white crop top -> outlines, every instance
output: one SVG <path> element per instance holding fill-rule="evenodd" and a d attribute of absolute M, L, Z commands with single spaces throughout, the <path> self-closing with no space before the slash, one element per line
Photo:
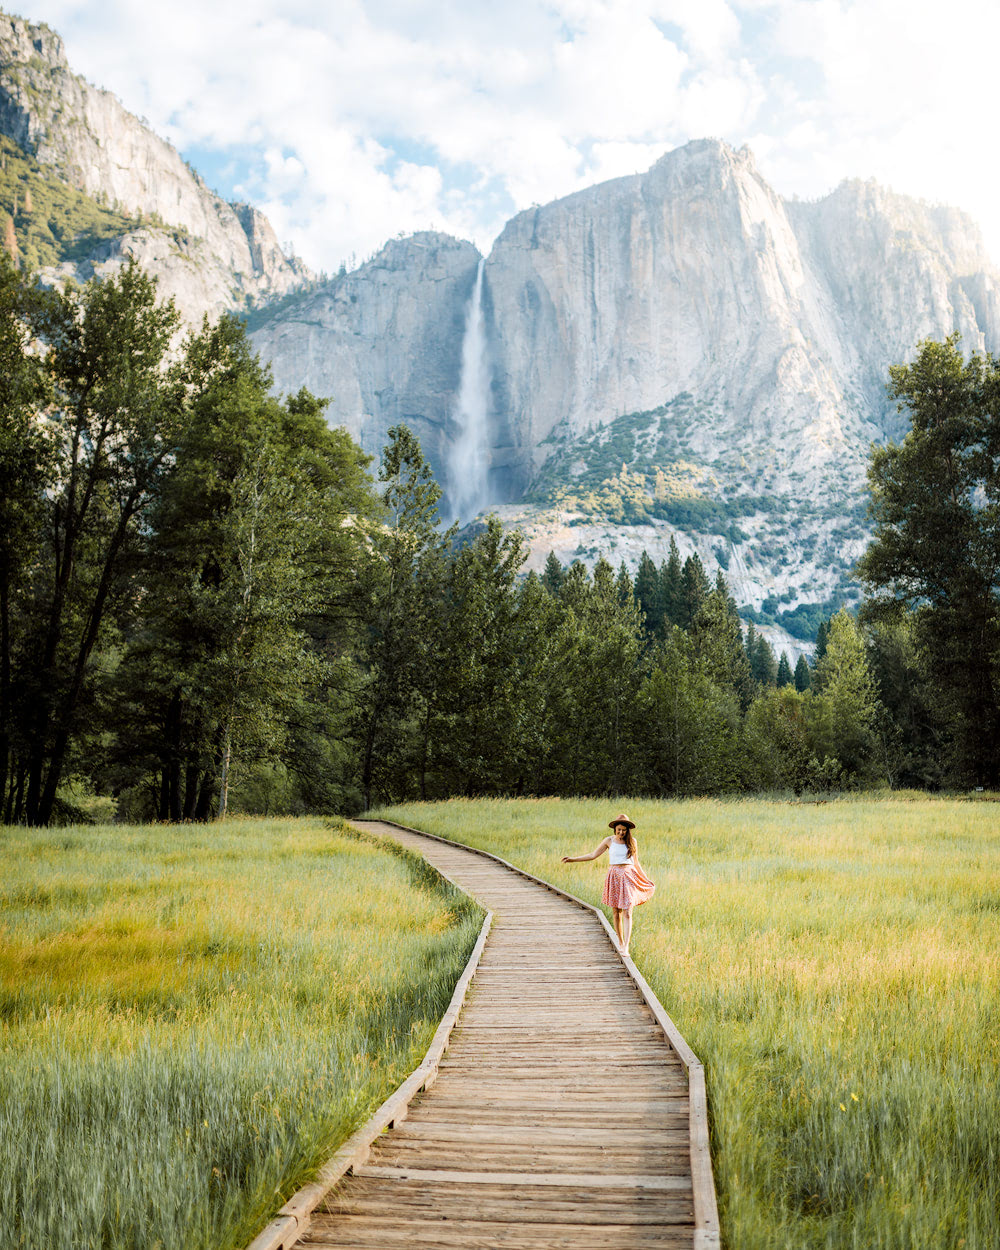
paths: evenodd
<path fill-rule="evenodd" d="M 622 843 L 613 838 L 610 844 L 609 849 L 610 864 L 613 866 L 624 865 L 633 865 L 633 860 L 628 851 L 628 847 L 626 843 Z"/>

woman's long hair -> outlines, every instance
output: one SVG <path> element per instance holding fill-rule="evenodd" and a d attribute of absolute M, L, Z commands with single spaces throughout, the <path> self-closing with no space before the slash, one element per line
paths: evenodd
<path fill-rule="evenodd" d="M 632 829 L 625 825 L 626 833 L 626 844 L 629 856 L 634 858 L 636 854 L 636 845 Z M 615 831 L 617 834 L 617 825 Z"/>

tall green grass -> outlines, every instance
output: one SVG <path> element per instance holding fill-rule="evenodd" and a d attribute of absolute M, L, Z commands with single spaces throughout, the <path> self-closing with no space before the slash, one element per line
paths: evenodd
<path fill-rule="evenodd" d="M 245 821 L 206 827 L 84 828 L 0 833 L 0 1246 L 49 1250 L 199 1250 L 245 1246 L 281 1203 L 371 1111 L 424 1052 L 477 934 L 482 914 L 423 866 L 319 821 Z"/>
<path fill-rule="evenodd" d="M 632 955 L 706 1068 L 714 1158 L 725 1244 L 733 1250 L 865 1249 L 870 1250 L 995 1250 L 1000 1244 L 1000 810 L 995 803 L 915 798 L 849 799 L 816 805 L 754 801 L 461 801 L 394 808 L 384 814 L 407 824 L 488 849 L 597 904 L 606 862 L 562 865 L 560 855 L 592 850 L 623 803 L 636 823 L 641 861 L 658 886 L 654 900 L 636 911 Z"/>

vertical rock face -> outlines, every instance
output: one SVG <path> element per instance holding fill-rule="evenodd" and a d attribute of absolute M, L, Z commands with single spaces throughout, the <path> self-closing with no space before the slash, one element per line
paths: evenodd
<path fill-rule="evenodd" d="M 668 154 L 644 175 L 615 180 L 513 218 L 497 240 L 486 267 L 493 307 L 498 390 L 516 436 L 525 475 L 530 477 L 550 437 L 572 438 L 623 415 L 655 408 L 686 392 L 699 398 L 705 421 L 688 448 L 719 462 L 728 450 L 746 457 L 781 440 L 795 439 L 797 468 L 820 472 L 833 456 L 849 458 L 858 471 L 869 440 L 894 425 L 884 395 L 887 364 L 909 357 L 919 339 L 961 331 L 969 347 L 993 346 L 999 327 L 997 286 L 977 233 L 961 213 L 919 205 L 868 184 L 846 184 L 818 204 L 783 203 L 759 176 L 749 152 L 702 140 Z"/>
<path fill-rule="evenodd" d="M 53 174 L 88 196 L 136 217 L 152 219 L 71 275 L 85 278 L 132 255 L 160 278 L 164 292 L 172 294 L 192 321 L 300 288 L 312 276 L 301 263 L 284 256 L 265 217 L 244 205 L 231 206 L 214 194 L 186 164 L 177 151 L 126 110 L 112 94 L 95 88 L 69 70 L 62 40 L 47 27 L 0 14 L 0 129 Z M 180 228 L 180 232 L 156 238 L 161 226 Z"/>
<path fill-rule="evenodd" d="M 927 338 L 941 339 L 957 330 L 967 350 L 996 350 L 1000 339 L 1000 288 L 976 226 L 961 212 L 945 206 L 931 206 L 894 194 L 872 182 L 849 181 L 818 202 L 786 204 L 804 262 L 831 313 L 831 324 L 839 344 L 843 391 L 852 404 L 873 413 L 878 435 L 895 434 L 899 421 L 883 396 L 888 364 L 911 359 L 918 343 Z"/>
<path fill-rule="evenodd" d="M 304 384 L 316 394 L 330 398 L 329 422 L 344 426 L 371 454 L 382 450 L 390 426 L 404 421 L 417 435 L 440 481 L 446 481 L 447 447 L 455 432 L 454 407 L 459 385 L 465 312 L 481 255 L 474 246 L 441 234 L 425 232 L 404 240 L 393 240 L 368 263 L 285 306 L 251 319 L 253 346 L 272 363 L 276 391 L 295 392 Z"/>
<path fill-rule="evenodd" d="M 863 486 L 870 441 L 897 434 L 901 420 L 886 395 L 888 365 L 911 358 L 920 340 L 959 331 L 970 350 L 1000 347 L 1000 288 L 975 226 L 958 211 L 922 205 L 868 183 L 847 183 L 817 203 L 783 202 L 760 176 L 749 152 L 702 140 L 671 152 L 642 175 L 614 180 L 512 218 L 486 260 L 482 303 L 491 360 L 492 471 L 493 501 L 532 500 L 503 510 L 508 521 L 524 526 L 538 562 L 551 547 L 563 560 L 605 552 L 634 561 L 642 547 L 662 559 L 671 533 L 725 571 L 735 594 L 774 623 L 804 629 L 797 604 L 852 596 L 850 569 L 865 542 Z M 465 305 L 476 272 L 476 249 L 441 236 L 424 235 L 388 246 L 372 263 L 302 300 L 291 300 L 256 331 L 255 340 L 285 391 L 302 383 L 335 398 L 329 415 L 375 451 L 393 420 L 407 420 L 417 431 L 443 481 L 452 439 Z M 628 525 L 616 518 L 615 497 L 631 499 Z"/>

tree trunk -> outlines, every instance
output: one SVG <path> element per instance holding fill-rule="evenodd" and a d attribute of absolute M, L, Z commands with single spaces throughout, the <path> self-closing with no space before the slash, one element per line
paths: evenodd
<path fill-rule="evenodd" d="M 29 815 L 29 823 L 44 825 L 49 823 L 62 771 L 77 706 L 82 692 L 86 668 L 96 643 L 110 596 L 118 554 L 124 542 L 130 521 L 137 511 L 139 492 L 134 490 L 123 509 L 103 562 L 99 584 L 87 621 L 86 629 L 78 647 L 69 689 L 64 697 L 58 714 L 57 727 L 49 757 L 49 766 L 33 818 Z M 41 758 L 39 760 L 38 781 L 41 776 Z"/>
<path fill-rule="evenodd" d="M 193 817 L 196 821 L 207 821 L 210 815 L 215 789 L 214 785 L 215 769 L 209 766 L 202 775 Z"/>
<path fill-rule="evenodd" d="M 231 736 L 230 727 L 228 722 L 224 731 L 223 740 L 217 818 L 221 820 L 226 817 L 228 806 L 229 774 L 231 755 Z"/>

